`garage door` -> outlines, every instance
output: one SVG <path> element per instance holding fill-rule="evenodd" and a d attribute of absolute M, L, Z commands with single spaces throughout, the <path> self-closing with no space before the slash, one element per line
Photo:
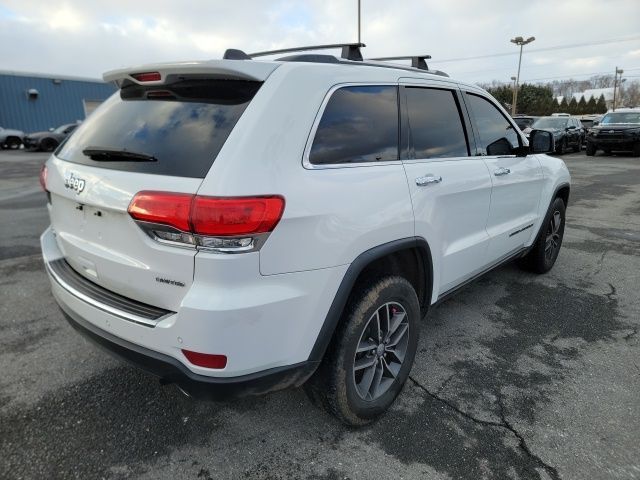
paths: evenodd
<path fill-rule="evenodd" d="M 84 104 L 85 118 L 89 116 L 102 102 L 103 101 L 95 100 L 88 100 L 84 99 L 83 102 Z"/>

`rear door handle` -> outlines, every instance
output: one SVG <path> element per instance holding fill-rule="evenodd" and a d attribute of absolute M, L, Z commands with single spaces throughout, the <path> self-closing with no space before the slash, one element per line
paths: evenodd
<path fill-rule="evenodd" d="M 424 176 L 416 178 L 415 181 L 417 186 L 427 186 L 431 184 L 437 184 L 443 181 L 441 176 L 437 177 L 433 175 L 429 174 Z"/>
<path fill-rule="evenodd" d="M 494 171 L 494 175 L 497 176 L 501 176 L 506 175 L 511 173 L 510 169 L 502 167 L 501 167 Z"/>

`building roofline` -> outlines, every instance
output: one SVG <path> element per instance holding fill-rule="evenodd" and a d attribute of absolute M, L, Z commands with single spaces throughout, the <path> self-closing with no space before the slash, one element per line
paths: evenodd
<path fill-rule="evenodd" d="M 10 70 L 0 70 L 0 75 L 6 75 L 24 77 L 33 77 L 54 80 L 58 79 L 61 80 L 75 81 L 90 82 L 102 84 L 109 83 L 99 78 L 95 78 L 75 76 L 52 74 L 41 73 L 20 71 Z"/>

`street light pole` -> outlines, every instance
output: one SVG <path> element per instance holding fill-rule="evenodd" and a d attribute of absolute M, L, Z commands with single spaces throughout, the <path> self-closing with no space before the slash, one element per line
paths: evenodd
<path fill-rule="evenodd" d="M 536 37 L 529 37 L 526 41 L 523 37 L 519 36 L 509 41 L 519 46 L 520 46 L 518 69 L 516 79 L 512 109 L 512 115 L 515 115 L 517 110 L 517 102 L 518 94 L 519 80 L 521 65 L 523 46 L 534 41 Z"/>
<path fill-rule="evenodd" d="M 513 106 L 515 103 L 515 94 L 516 82 L 517 78 L 515 76 L 511 76 L 513 77 L 510 77 L 512 82 L 512 109 L 513 111 Z M 512 110 L 512 115 L 514 114 Z"/>
<path fill-rule="evenodd" d="M 358 3 L 358 43 L 361 43 L 361 0 L 358 0 L 357 5 Z"/>
<path fill-rule="evenodd" d="M 615 113 L 617 95 L 616 97 L 617 89 L 617 81 L 618 75 L 622 75 L 623 74 L 623 70 L 616 67 L 614 74 L 614 87 L 613 104 L 612 109 Z"/>

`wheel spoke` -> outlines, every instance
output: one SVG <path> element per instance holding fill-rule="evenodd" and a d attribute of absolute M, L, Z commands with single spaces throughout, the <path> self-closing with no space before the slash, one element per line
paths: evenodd
<path fill-rule="evenodd" d="M 356 353 L 360 353 L 374 350 L 377 346 L 376 341 L 375 343 L 371 338 L 365 340 L 361 340 L 357 348 Z"/>
<path fill-rule="evenodd" d="M 387 345 L 390 347 L 396 346 L 408 332 L 408 325 L 407 323 L 403 323 L 394 333 L 391 337 L 390 336 L 389 342 Z"/>
<path fill-rule="evenodd" d="M 359 391 L 360 395 L 364 398 L 368 397 L 375 374 L 376 370 L 377 362 L 374 361 L 373 365 L 370 366 L 364 373 L 360 383 L 356 385 Z"/>
<path fill-rule="evenodd" d="M 545 244 L 545 251 L 547 251 L 551 249 L 553 245 L 552 246 L 553 239 L 551 235 L 550 235 L 546 237 Z"/>
<path fill-rule="evenodd" d="M 377 391 L 380 386 L 384 371 L 384 368 L 381 361 L 377 361 L 375 367 L 375 372 L 371 386 L 369 389 L 369 394 L 372 399 L 376 398 L 380 395 L 377 395 Z"/>
<path fill-rule="evenodd" d="M 559 211 L 555 211 L 553 215 L 552 220 L 552 230 L 553 234 L 557 234 L 559 230 L 561 222 L 561 216 Z"/>
<path fill-rule="evenodd" d="M 356 360 L 354 364 L 354 371 L 358 371 L 371 366 L 375 364 L 377 359 L 375 356 L 364 356 L 359 359 Z"/>
<path fill-rule="evenodd" d="M 377 336 L 377 340 L 379 341 L 383 340 L 382 339 L 381 320 L 380 319 L 379 310 L 377 310 L 375 315 L 376 315 Z"/>
<path fill-rule="evenodd" d="M 397 363 L 392 363 L 388 362 L 384 357 L 382 361 L 385 368 L 388 373 L 394 378 L 396 378 L 399 372 L 401 364 Z"/>
<path fill-rule="evenodd" d="M 387 350 L 388 354 L 392 355 L 396 358 L 398 363 L 401 364 L 404 360 L 404 356 L 405 352 L 401 350 L 399 350 L 395 348 L 391 348 Z"/>
<path fill-rule="evenodd" d="M 389 337 L 393 335 L 406 317 L 406 314 L 403 310 L 402 312 L 396 313 L 392 318 L 391 325 L 388 333 Z"/>

